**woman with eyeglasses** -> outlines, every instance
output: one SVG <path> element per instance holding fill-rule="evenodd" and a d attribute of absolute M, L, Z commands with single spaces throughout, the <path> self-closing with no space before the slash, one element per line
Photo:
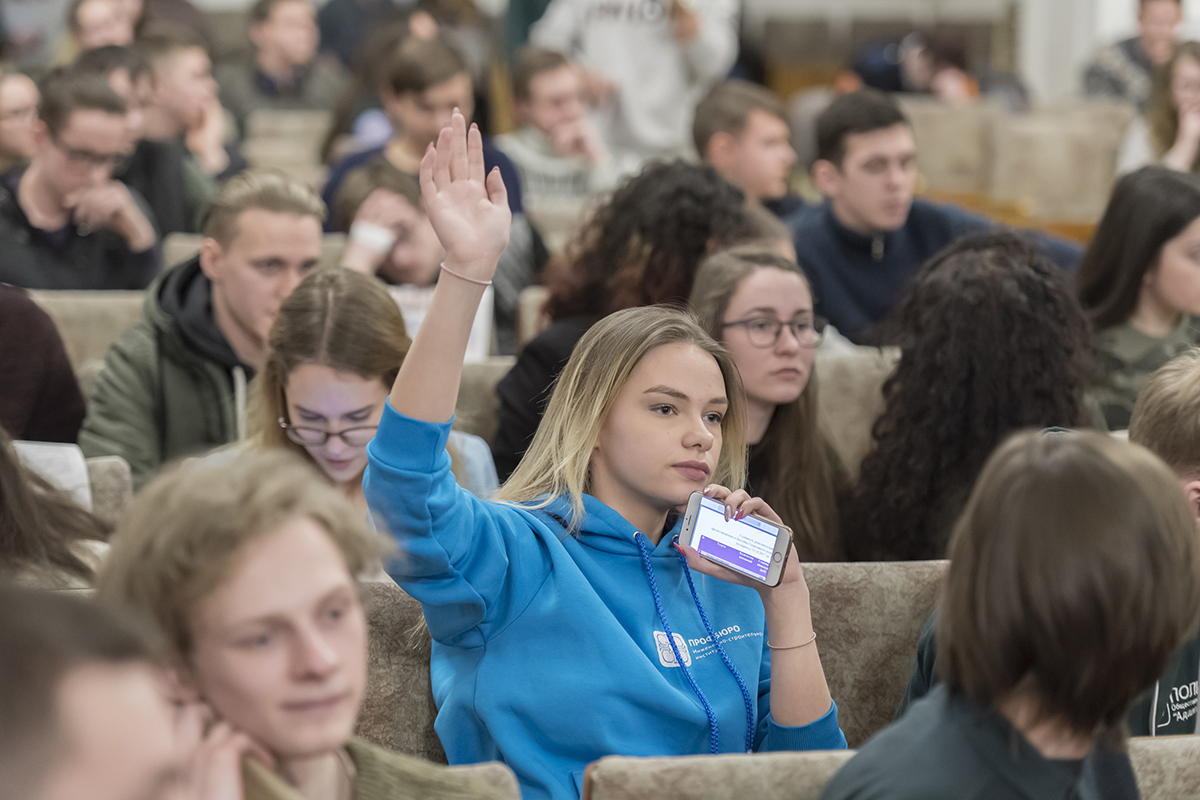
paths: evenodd
<path fill-rule="evenodd" d="M 999 232 L 964 238 L 942 250 L 921 268 L 894 314 L 892 340 L 899 343 L 902 357 L 883 389 L 885 409 L 873 427 L 873 447 L 862 462 L 859 480 L 842 529 L 849 557 L 858 560 L 917 560 L 945 558 L 951 531 L 986 460 L 1001 442 L 1021 429 L 1075 428 L 1099 421 L 1099 409 L 1090 410 L 1084 401 L 1092 370 L 1088 323 L 1063 271 L 1015 233 Z"/>
<path fill-rule="evenodd" d="M 838 505 L 849 489 L 849 481 L 840 459 L 818 424 L 817 383 L 814 370 L 816 349 L 824 337 L 827 321 L 813 313 L 814 301 L 808 281 L 796 263 L 767 248 L 747 244 L 709 256 L 698 269 L 689 301 L 706 331 L 730 352 L 741 376 L 747 398 L 747 441 L 750 445 L 748 492 L 763 497 L 793 530 L 795 545 L 802 561 L 834 561 L 843 558 Z"/>
<path fill-rule="evenodd" d="M 374 437 L 389 391 L 411 343 L 400 310 L 380 281 L 348 269 L 317 270 L 306 278 L 284 302 L 269 335 L 267 362 L 252 386 L 248 409 L 248 423 L 251 440 L 259 448 L 285 448 L 298 452 L 317 466 L 330 482 L 366 511 L 361 479 L 367 463 L 366 445 Z M 485 500 L 498 488 L 498 482 L 487 444 L 481 438 L 454 430 L 447 445 L 454 473 L 460 485 Z"/>

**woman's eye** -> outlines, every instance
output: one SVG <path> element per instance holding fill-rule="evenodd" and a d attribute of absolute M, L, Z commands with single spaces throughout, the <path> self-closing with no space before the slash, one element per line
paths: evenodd
<path fill-rule="evenodd" d="M 717 412 L 713 412 L 705 416 L 706 420 L 712 424 L 721 424 L 723 421 L 723 415 Z"/>
<path fill-rule="evenodd" d="M 670 415 L 674 410 L 672 406 L 668 405 L 661 405 L 652 407 L 652 411 L 656 414 L 663 416 Z"/>
<path fill-rule="evenodd" d="M 260 648 L 270 644 L 272 637 L 270 633 L 265 632 L 246 637 L 240 640 L 238 644 L 241 648 L 251 649 Z"/>
<path fill-rule="evenodd" d="M 768 320 L 752 320 L 748 326 L 750 330 L 757 331 L 767 331 L 773 327 L 773 323 Z"/>

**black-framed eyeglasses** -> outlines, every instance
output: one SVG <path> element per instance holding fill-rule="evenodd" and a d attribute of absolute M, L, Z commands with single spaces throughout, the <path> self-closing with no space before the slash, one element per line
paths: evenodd
<path fill-rule="evenodd" d="M 812 348 L 817 347 L 823 339 L 828 322 L 824 317 L 815 316 L 810 320 L 799 320 L 786 323 L 772 317 L 756 317 L 724 323 L 724 327 L 740 326 L 745 328 L 751 344 L 761 348 L 773 347 L 778 341 L 784 328 L 788 328 L 801 346 Z"/>
<path fill-rule="evenodd" d="M 339 431 L 329 431 L 321 429 L 298 426 L 293 425 L 280 416 L 278 422 L 279 426 L 285 430 L 285 434 L 291 441 L 303 446 L 323 446 L 333 437 L 340 438 L 343 443 L 350 447 L 365 447 L 373 438 L 377 429 L 377 425 L 350 428 Z"/>
<path fill-rule="evenodd" d="M 63 153 L 67 160 L 73 167 L 82 168 L 102 167 L 113 173 L 126 163 L 130 157 L 129 153 L 106 154 L 99 153 L 85 148 L 76 148 L 68 146 L 55 135 L 51 135 L 50 139 L 59 150 Z"/>

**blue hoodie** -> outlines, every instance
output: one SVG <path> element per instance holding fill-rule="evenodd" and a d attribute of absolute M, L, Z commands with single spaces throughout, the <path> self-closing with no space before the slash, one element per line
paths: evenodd
<path fill-rule="evenodd" d="M 589 495 L 584 497 L 586 516 L 577 535 L 568 535 L 561 521 L 570 518 L 569 503 L 559 498 L 544 511 L 480 500 L 456 486 L 444 446 L 451 426 L 420 422 L 401 415 L 388 406 L 369 450 L 364 489 L 369 505 L 400 544 L 402 553 L 390 575 L 422 605 L 433 640 L 431 675 L 438 712 L 435 728 L 452 765 L 499 759 L 515 770 L 525 798 L 578 798 L 586 765 L 604 755 L 659 756 L 710 753 L 710 722 L 699 696 L 706 697 L 717 723 L 720 752 L 744 752 L 750 715 L 755 750 L 845 749 L 835 704 L 826 715 L 804 727 L 777 726 L 769 715 L 770 664 L 762 602 L 754 590 L 696 574 L 694 600 L 681 561 L 671 545 L 677 527 L 654 546 L 641 536 L 645 560 L 631 524 L 613 510 Z M 750 709 L 722 652 L 748 685 Z M 708 616 L 720 647 L 711 643 L 696 600 Z M 651 563 L 657 592 L 652 590 L 645 563 Z M 668 625 L 677 648 L 665 633 Z"/>

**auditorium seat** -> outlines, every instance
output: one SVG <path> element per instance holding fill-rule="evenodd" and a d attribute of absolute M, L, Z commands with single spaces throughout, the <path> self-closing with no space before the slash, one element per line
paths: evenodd
<path fill-rule="evenodd" d="M 519 294 L 519 302 L 517 314 L 517 323 L 518 351 L 527 344 L 550 325 L 550 321 L 543 308 L 549 296 L 548 287 L 537 285 L 525 287 Z"/>
<path fill-rule="evenodd" d="M 1169 737 L 1138 737 L 1130 740 L 1129 751 L 1137 779 L 1141 800 L 1193 800 L 1200 795 L 1200 736 L 1173 736 Z"/>
<path fill-rule="evenodd" d="M 100 520 L 114 527 L 127 506 L 131 503 L 133 496 L 133 487 L 130 465 L 121 456 L 102 456 L 87 459 L 86 462 L 92 500 L 92 511 Z"/>
<path fill-rule="evenodd" d="M 1002 111 L 995 104 L 983 101 L 961 106 L 947 104 L 933 98 L 900 95 L 900 104 L 912 123 L 918 154 L 918 169 L 929 191 L 972 193 L 986 193 L 991 177 L 992 131 Z"/>
<path fill-rule="evenodd" d="M 871 447 L 871 429 L 884 407 L 882 388 L 884 382 L 894 369 L 899 358 L 899 350 L 891 348 L 878 349 L 864 348 L 852 354 L 823 358 L 818 361 L 819 392 L 818 399 L 820 416 L 826 432 L 852 478 L 856 479 L 861 461 Z"/>
<path fill-rule="evenodd" d="M 496 432 L 498 403 L 495 391 L 496 385 L 511 369 L 516 359 L 511 356 L 492 356 L 485 361 L 465 363 L 456 406 L 454 428 L 481 437 L 490 444 Z"/>
<path fill-rule="evenodd" d="M 103 360 L 111 343 L 135 324 L 140 317 L 145 294 L 135 291 L 32 291 L 31 296 L 53 319 L 64 342 L 69 357 L 78 374 L 84 363 L 92 359 Z"/>
<path fill-rule="evenodd" d="M 829 779 L 853 756 L 854 751 L 783 752 L 662 758 L 606 757 L 588 766 L 582 788 L 582 800 L 709 800 L 742 797 L 758 800 L 817 800 Z"/>

